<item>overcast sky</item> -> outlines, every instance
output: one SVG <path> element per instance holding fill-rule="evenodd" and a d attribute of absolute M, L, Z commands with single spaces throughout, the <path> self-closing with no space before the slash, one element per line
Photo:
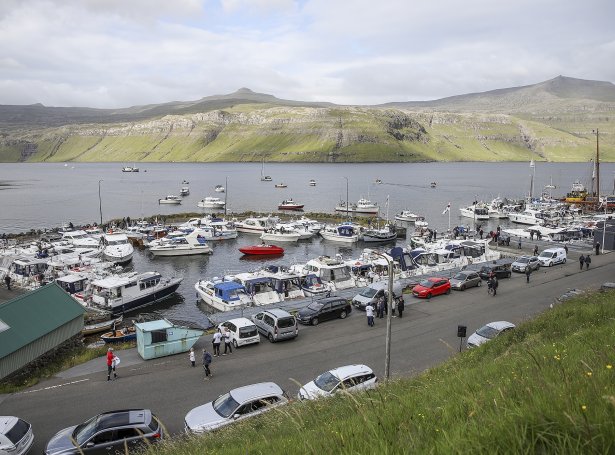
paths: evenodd
<path fill-rule="evenodd" d="M 0 0 L 0 104 L 30 104 L 39 102 L 49 106 L 122 107 L 179 100 L 195 100 L 208 95 L 229 93 L 243 87 L 287 99 L 355 104 L 373 104 L 391 101 L 426 100 L 467 93 L 536 83 L 559 75 L 615 82 L 615 0 L 465 0 L 23 0 Z"/>

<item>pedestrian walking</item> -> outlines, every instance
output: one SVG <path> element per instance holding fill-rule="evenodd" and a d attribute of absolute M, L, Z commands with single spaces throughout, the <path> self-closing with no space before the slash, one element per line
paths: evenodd
<path fill-rule="evenodd" d="M 534 246 L 533 254 L 534 256 L 538 256 L 539 249 L 537 245 Z"/>
<path fill-rule="evenodd" d="M 212 343 L 213 345 L 214 357 L 220 355 L 220 346 L 222 338 L 222 335 L 220 329 L 219 329 L 214 333 Z"/>
<path fill-rule="evenodd" d="M 397 304 L 396 299 L 393 297 L 391 301 L 391 309 L 392 317 L 394 318 L 396 317 L 395 312 L 396 314 Z"/>
<path fill-rule="evenodd" d="M 206 348 L 204 348 L 203 351 L 203 365 L 205 372 L 205 380 L 209 380 L 209 379 L 212 375 L 210 368 L 210 365 L 212 361 L 212 357 L 210 353 L 208 352 Z"/>
<path fill-rule="evenodd" d="M 374 278 L 375 274 L 373 270 L 374 269 L 370 269 L 368 273 L 368 278 L 370 283 L 372 283 L 374 282 Z"/>
<path fill-rule="evenodd" d="M 568 247 L 565 243 L 564 248 L 567 256 L 568 252 Z"/>
<path fill-rule="evenodd" d="M 522 248 L 522 244 L 521 237 L 519 237 L 518 242 L 518 249 L 521 249 Z"/>
<path fill-rule="evenodd" d="M 480 239 L 483 239 L 484 232 L 482 228 L 479 231 Z"/>
<path fill-rule="evenodd" d="M 600 254 L 600 246 L 601 246 L 600 242 L 597 242 L 595 246 L 595 254 L 598 255 Z"/>
<path fill-rule="evenodd" d="M 4 278 L 5 283 L 7 288 L 7 290 L 11 290 L 11 278 L 7 271 L 7 273 Z"/>
<path fill-rule="evenodd" d="M 117 377 L 116 370 L 116 356 L 114 355 L 113 348 L 109 347 L 107 353 L 106 359 L 107 363 L 107 367 L 108 374 L 107 381 L 111 381 L 111 374 L 113 371 L 114 379 L 118 378 Z"/>
<path fill-rule="evenodd" d="M 583 267 L 585 262 L 585 258 L 583 254 L 582 253 L 579 259 L 580 266 L 580 270 L 583 270 Z"/>
<path fill-rule="evenodd" d="M 189 358 L 192 367 L 195 367 L 195 355 L 194 348 L 192 348 L 190 349 Z"/>
<path fill-rule="evenodd" d="M 532 272 L 531 268 L 528 264 L 525 269 L 526 281 L 528 284 L 530 281 L 530 276 Z"/>
<path fill-rule="evenodd" d="M 373 327 L 374 325 L 374 309 L 371 303 L 367 303 L 369 304 L 366 306 L 366 310 L 367 322 L 368 326 Z"/>
<path fill-rule="evenodd" d="M 589 254 L 588 254 L 585 259 L 586 270 L 588 270 L 591 262 L 591 258 Z"/>
<path fill-rule="evenodd" d="M 399 315 L 399 319 L 403 317 L 403 312 L 405 308 L 405 304 L 403 298 L 402 298 L 397 305 L 397 310 Z"/>
<path fill-rule="evenodd" d="M 228 350 L 229 355 L 231 352 L 232 354 L 231 335 L 230 331 L 227 326 L 223 335 L 225 345 L 225 349 L 223 355 L 226 355 Z"/>
<path fill-rule="evenodd" d="M 379 297 L 377 302 L 376 305 L 377 317 L 381 319 L 384 317 L 384 296 L 380 296 L 382 297 Z"/>

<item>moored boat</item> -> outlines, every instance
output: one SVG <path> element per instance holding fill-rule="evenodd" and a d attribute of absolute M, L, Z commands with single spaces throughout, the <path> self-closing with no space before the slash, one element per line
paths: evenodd
<path fill-rule="evenodd" d="M 247 255 L 279 255 L 284 253 L 284 249 L 278 246 L 270 244 L 263 243 L 259 245 L 252 245 L 239 248 L 240 252 Z"/>
<path fill-rule="evenodd" d="M 101 240 L 103 247 L 103 258 L 107 261 L 122 265 L 131 261 L 134 253 L 134 248 L 125 234 L 104 234 Z"/>
<path fill-rule="evenodd" d="M 220 311 L 229 311 L 240 308 L 246 307 L 252 305 L 252 301 L 249 295 L 247 294 L 244 286 L 234 281 L 222 281 L 215 278 L 212 280 L 199 280 L 195 285 L 195 290 L 204 302 L 208 305 Z"/>
<path fill-rule="evenodd" d="M 203 199 L 197 203 L 197 206 L 201 208 L 210 208 L 219 209 L 224 207 L 225 206 L 225 202 L 219 198 L 215 197 L 208 196 Z"/>
<path fill-rule="evenodd" d="M 100 338 L 106 343 L 117 343 L 130 341 L 135 340 L 137 336 L 135 326 L 131 327 L 126 327 L 122 329 L 119 329 L 104 333 Z"/>
<path fill-rule="evenodd" d="M 216 193 L 217 192 L 220 193 L 224 193 L 225 191 L 225 187 L 221 185 L 216 185 L 214 189 Z"/>
<path fill-rule="evenodd" d="M 296 202 L 291 198 L 283 200 L 278 206 L 278 210 L 303 210 L 304 206 L 304 204 L 300 204 Z"/>
<path fill-rule="evenodd" d="M 356 204 L 349 204 L 345 201 L 340 202 L 335 208 L 335 211 L 342 212 L 354 213 L 367 214 L 376 214 L 380 211 L 378 205 L 365 198 L 360 198 Z"/>
<path fill-rule="evenodd" d="M 164 198 L 159 199 L 159 204 L 168 204 L 177 205 L 181 204 L 181 200 L 178 196 L 172 195 L 168 195 Z"/>
<path fill-rule="evenodd" d="M 190 234 L 174 238 L 170 241 L 166 242 L 150 247 L 149 250 L 154 256 L 182 256 L 204 254 L 210 254 L 213 252 L 211 247 L 207 244 L 204 236 L 200 234 L 200 230 L 196 229 Z"/>
<path fill-rule="evenodd" d="M 287 188 L 287 184 L 286 184 L 282 182 L 281 183 L 275 184 L 275 188 Z"/>
<path fill-rule="evenodd" d="M 190 193 L 189 187 L 185 186 L 181 188 L 180 192 L 180 196 L 188 196 Z"/>
<path fill-rule="evenodd" d="M 123 319 L 123 315 L 120 315 L 119 317 L 109 320 L 87 325 L 85 325 L 81 331 L 81 335 L 87 336 L 102 332 L 108 331 L 108 330 L 121 323 Z"/>

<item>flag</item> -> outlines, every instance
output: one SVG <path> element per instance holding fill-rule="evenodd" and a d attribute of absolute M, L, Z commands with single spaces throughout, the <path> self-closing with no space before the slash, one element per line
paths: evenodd
<path fill-rule="evenodd" d="M 449 212 L 450 210 L 450 201 L 442 213 L 442 215 L 443 215 Z"/>

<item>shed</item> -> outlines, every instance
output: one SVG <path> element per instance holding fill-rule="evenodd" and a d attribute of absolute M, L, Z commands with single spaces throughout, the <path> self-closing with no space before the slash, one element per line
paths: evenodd
<path fill-rule="evenodd" d="M 600 243 L 601 247 L 605 250 L 611 251 L 615 250 L 615 220 L 611 219 L 607 219 L 598 223 L 597 224 L 594 233 L 593 244 L 595 248 L 596 243 Z"/>
<path fill-rule="evenodd" d="M 137 349 L 142 358 L 146 360 L 167 356 L 189 351 L 190 349 L 203 334 L 203 330 L 196 329 L 175 325 L 165 319 L 135 324 L 137 336 Z"/>
<path fill-rule="evenodd" d="M 86 310 L 54 282 L 0 304 L 0 380 L 21 369 L 30 363 L 60 346 L 67 341 L 80 334 L 84 324 L 83 316 Z"/>

